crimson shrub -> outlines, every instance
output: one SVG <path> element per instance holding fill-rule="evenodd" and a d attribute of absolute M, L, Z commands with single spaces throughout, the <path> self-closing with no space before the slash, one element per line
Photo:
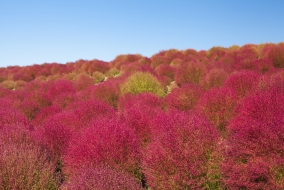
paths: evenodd
<path fill-rule="evenodd" d="M 143 171 L 145 175 L 147 185 L 152 189 L 203 189 L 207 188 L 212 189 L 218 189 L 219 184 L 218 183 L 219 178 L 218 163 L 216 158 L 213 153 L 216 149 L 219 138 L 219 134 L 216 128 L 215 128 L 204 118 L 195 114 L 182 112 L 171 111 L 167 114 L 162 113 L 155 118 L 152 123 L 153 132 L 153 140 L 144 152 L 143 161 Z"/>

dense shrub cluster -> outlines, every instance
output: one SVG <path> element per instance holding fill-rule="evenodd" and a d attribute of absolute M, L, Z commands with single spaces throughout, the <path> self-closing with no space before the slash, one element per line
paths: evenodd
<path fill-rule="evenodd" d="M 284 55 L 284 43 L 272 44 L 233 46 L 228 48 L 214 47 L 208 50 L 197 51 L 192 49 L 181 51 L 174 49 L 159 52 L 149 58 L 134 54 L 120 55 L 108 63 L 100 60 L 80 60 L 64 64 L 48 63 L 23 67 L 15 66 L 0 69 L 0 189 L 103 189 L 152 189 L 284 189 Z"/>

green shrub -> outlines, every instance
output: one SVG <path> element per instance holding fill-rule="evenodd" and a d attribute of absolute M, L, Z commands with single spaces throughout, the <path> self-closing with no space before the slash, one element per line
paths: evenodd
<path fill-rule="evenodd" d="M 122 94 L 130 93 L 133 94 L 137 94 L 145 92 L 148 92 L 153 93 L 161 97 L 164 96 L 165 92 L 161 84 L 156 77 L 155 78 L 152 74 L 143 72 L 137 72 L 133 74 L 127 79 L 127 81 L 121 86 L 121 90 Z"/>

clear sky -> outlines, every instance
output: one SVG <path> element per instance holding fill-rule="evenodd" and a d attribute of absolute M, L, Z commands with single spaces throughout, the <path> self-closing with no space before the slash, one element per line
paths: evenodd
<path fill-rule="evenodd" d="M 214 46 L 228 47 L 232 45 L 242 45 L 250 43 L 257 44 L 270 42 L 277 43 L 284 41 L 284 0 L 279 0 L 0 0 L 0 68 L 12 65 L 20 65 L 20 66 L 55 62 L 60 63 L 72 62 L 81 59 L 98 59 L 106 61 L 113 60 L 118 54 L 140 54 L 148 57 L 160 51 L 173 48 L 181 50 L 190 48 L 198 50 L 207 50 Z"/>

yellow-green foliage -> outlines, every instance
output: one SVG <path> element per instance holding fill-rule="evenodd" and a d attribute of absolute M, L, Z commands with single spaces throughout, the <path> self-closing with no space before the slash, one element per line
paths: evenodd
<path fill-rule="evenodd" d="M 127 79 L 127 81 L 121 86 L 121 90 L 122 94 L 130 93 L 133 94 L 137 94 L 145 92 L 148 92 L 153 93 L 161 97 L 165 95 L 164 89 L 160 82 L 152 74 L 143 72 L 137 72 L 133 74 Z"/>
<path fill-rule="evenodd" d="M 5 80 L 7 81 L 2 81 L 4 82 L 0 83 L 0 86 L 8 89 L 12 89 L 11 90 L 15 88 L 15 82 L 11 80 Z"/>
<path fill-rule="evenodd" d="M 107 72 L 106 76 L 115 76 L 119 75 L 120 71 L 116 68 L 112 68 Z"/>
<path fill-rule="evenodd" d="M 93 73 L 94 83 L 96 84 L 100 82 L 104 81 L 105 77 L 104 74 L 98 71 L 96 71 Z"/>

